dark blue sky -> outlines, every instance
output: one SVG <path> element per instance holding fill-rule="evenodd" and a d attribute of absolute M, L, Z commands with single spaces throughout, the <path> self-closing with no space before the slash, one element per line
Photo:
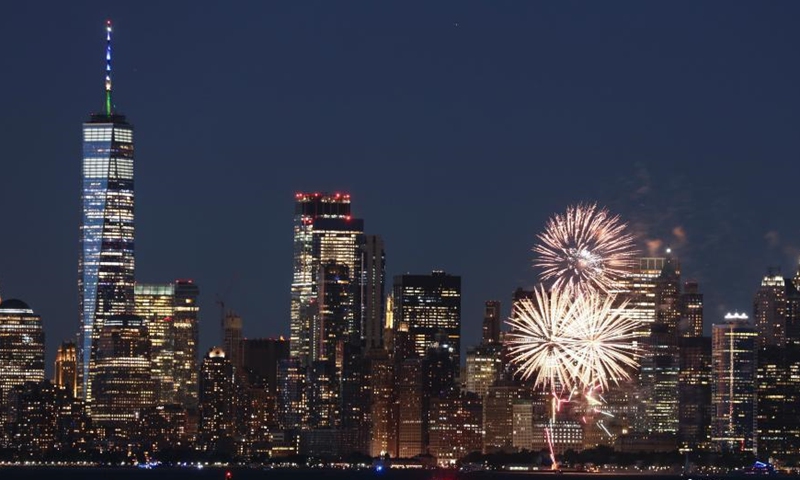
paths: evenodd
<path fill-rule="evenodd" d="M 467 345 L 478 341 L 483 300 L 500 298 L 506 311 L 513 288 L 535 284 L 530 248 L 548 216 L 576 201 L 595 200 L 621 214 L 645 240 L 671 244 L 683 261 L 684 276 L 699 279 L 707 300 L 707 326 L 728 309 L 751 310 L 752 296 L 768 265 L 793 273 L 800 251 L 799 192 L 800 115 L 799 4 L 795 2 L 240 2 L 50 2 L 11 2 L 0 17 L 0 106 L 1 164 L 0 294 L 24 299 L 44 318 L 50 359 L 58 342 L 78 332 L 77 271 L 80 203 L 81 123 L 103 105 L 104 20 L 114 20 L 115 103 L 136 127 L 137 279 L 146 283 L 193 277 L 202 289 L 202 348 L 219 341 L 216 293 L 243 316 L 248 337 L 288 334 L 292 215 L 294 191 L 350 191 L 355 214 L 365 219 L 367 231 L 386 238 L 388 275 L 443 269 L 463 277 L 463 336 Z"/>

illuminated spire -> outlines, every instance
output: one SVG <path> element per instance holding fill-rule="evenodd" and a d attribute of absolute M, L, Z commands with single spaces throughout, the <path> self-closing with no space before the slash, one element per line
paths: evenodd
<path fill-rule="evenodd" d="M 107 20 L 106 26 L 107 36 L 106 59 L 106 66 L 105 89 L 106 93 L 105 106 L 106 115 L 110 116 L 112 113 L 112 93 L 111 70 L 111 39 L 112 25 L 110 20 Z"/>

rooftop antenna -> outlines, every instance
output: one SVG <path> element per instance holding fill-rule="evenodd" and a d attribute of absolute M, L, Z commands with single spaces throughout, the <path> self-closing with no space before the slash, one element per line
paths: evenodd
<path fill-rule="evenodd" d="M 106 53 L 106 66 L 105 89 L 106 94 L 105 97 L 105 109 L 107 117 L 112 115 L 112 93 L 111 70 L 111 41 L 112 25 L 111 20 L 107 20 L 106 25 L 107 38 Z"/>

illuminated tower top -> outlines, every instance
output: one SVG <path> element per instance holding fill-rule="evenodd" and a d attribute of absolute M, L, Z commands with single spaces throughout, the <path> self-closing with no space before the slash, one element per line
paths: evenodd
<path fill-rule="evenodd" d="M 105 111 L 106 115 L 111 116 L 112 114 L 112 92 L 111 69 L 111 54 L 112 50 L 111 45 L 111 39 L 112 27 L 111 20 L 107 20 L 106 25 L 107 38 L 106 51 L 106 65 L 105 88 Z"/>

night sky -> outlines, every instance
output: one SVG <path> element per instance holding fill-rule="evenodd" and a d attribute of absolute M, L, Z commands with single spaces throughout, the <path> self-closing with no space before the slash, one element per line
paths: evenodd
<path fill-rule="evenodd" d="M 513 289 L 537 282 L 530 249 L 548 217 L 577 201 L 597 201 L 623 216 L 639 235 L 641 247 L 670 245 L 682 260 L 684 277 L 698 279 L 706 296 L 706 330 L 728 310 L 751 311 L 753 294 L 769 265 L 793 275 L 800 255 L 800 61 L 800 2 L 527 2 L 68 2 L 8 2 L 0 16 L 0 102 L 1 168 L 0 295 L 24 299 L 44 318 L 49 366 L 57 344 L 78 331 L 77 273 L 80 208 L 81 124 L 103 107 L 104 20 L 114 20 L 114 102 L 136 127 L 136 275 L 139 282 L 163 282 L 192 277 L 201 287 L 201 352 L 219 341 L 217 294 L 243 317 L 247 337 L 288 335 L 294 192 L 301 191 L 351 192 L 354 216 L 364 218 L 367 232 L 385 237 L 388 277 L 441 269 L 463 276 L 463 345 L 478 343 L 484 300 L 500 299 L 507 315 Z"/>

